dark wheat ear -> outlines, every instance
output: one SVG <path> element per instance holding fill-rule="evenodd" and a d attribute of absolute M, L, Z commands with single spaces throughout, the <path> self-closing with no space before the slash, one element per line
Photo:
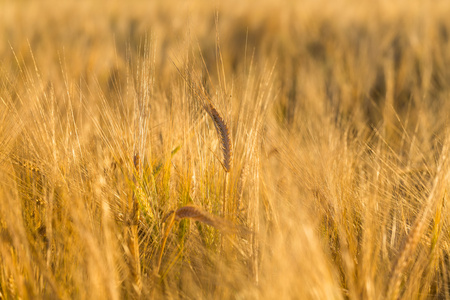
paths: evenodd
<path fill-rule="evenodd" d="M 232 146 L 229 128 L 224 120 L 212 103 L 208 103 L 203 105 L 207 113 L 209 114 L 213 121 L 221 143 L 221 147 L 223 154 L 223 159 L 222 166 L 226 172 L 230 172 L 232 164 Z"/>
<path fill-rule="evenodd" d="M 180 220 L 185 218 L 197 221 L 213 227 L 223 232 L 231 232 L 235 230 L 234 226 L 232 224 L 225 220 L 210 214 L 199 207 L 192 205 L 187 205 L 176 210 L 175 215 L 175 220 Z"/>
<path fill-rule="evenodd" d="M 248 233 L 249 231 L 245 228 L 237 226 L 226 220 L 220 217 L 218 217 L 207 212 L 201 208 L 194 205 L 190 204 L 174 210 L 173 210 L 166 214 L 161 223 L 167 223 L 170 228 L 172 225 L 171 223 L 175 221 L 179 221 L 183 219 L 189 219 L 200 222 L 213 227 L 225 233 L 233 233 L 237 232 Z"/>

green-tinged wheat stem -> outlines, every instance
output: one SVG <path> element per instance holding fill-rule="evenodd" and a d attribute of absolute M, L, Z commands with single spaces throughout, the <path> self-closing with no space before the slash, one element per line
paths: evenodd
<path fill-rule="evenodd" d="M 166 217 L 167 223 L 166 221 L 167 226 L 164 232 L 163 238 L 162 240 L 160 252 L 158 258 L 157 264 L 155 270 L 155 274 L 159 274 L 162 258 L 167 240 L 169 233 L 175 222 L 175 217 L 176 213 L 172 210 Z"/>

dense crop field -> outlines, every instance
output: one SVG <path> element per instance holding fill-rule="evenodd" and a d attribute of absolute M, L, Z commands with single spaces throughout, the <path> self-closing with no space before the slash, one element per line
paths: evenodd
<path fill-rule="evenodd" d="M 142 1 L 0 0 L 0 299 L 450 299 L 450 131 L 450 3 L 446 1 L 392 1 L 312 0 L 210 1 L 190 0 Z"/>

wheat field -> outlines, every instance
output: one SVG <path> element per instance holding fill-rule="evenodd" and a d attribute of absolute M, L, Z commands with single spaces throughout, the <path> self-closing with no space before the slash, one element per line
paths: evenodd
<path fill-rule="evenodd" d="M 265 0 L 257 1 L 211 1 L 191 0 L 144 1 L 0 0 L 0 235 L 0 299 L 450 299 L 450 165 L 450 3 L 446 1 Z"/>

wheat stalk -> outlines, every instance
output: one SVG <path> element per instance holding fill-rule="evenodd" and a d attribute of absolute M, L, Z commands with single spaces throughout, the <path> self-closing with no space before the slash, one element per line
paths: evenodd
<path fill-rule="evenodd" d="M 136 297 L 140 297 L 141 293 L 142 286 L 141 277 L 140 255 L 139 250 L 138 229 L 139 219 L 139 210 L 138 201 L 136 193 L 137 185 L 137 176 L 139 176 L 140 164 L 140 159 L 139 154 L 136 153 L 134 156 L 133 161 L 135 169 L 133 176 L 134 190 L 131 198 L 131 202 L 129 202 L 129 210 L 126 230 L 125 235 L 127 238 L 127 245 L 129 253 L 129 268 L 131 273 L 132 281 L 132 286 L 136 295 Z"/>
<path fill-rule="evenodd" d="M 224 217 L 226 216 L 227 198 L 228 177 L 232 167 L 232 163 L 233 155 L 232 147 L 231 136 L 229 128 L 224 119 L 221 115 L 217 110 L 214 105 L 205 92 L 203 88 L 198 87 L 195 82 L 190 82 L 190 87 L 197 98 L 201 103 L 203 107 L 207 113 L 212 119 L 218 135 L 223 155 L 223 161 L 219 160 L 226 174 L 224 182 L 223 204 L 222 215 Z"/>

